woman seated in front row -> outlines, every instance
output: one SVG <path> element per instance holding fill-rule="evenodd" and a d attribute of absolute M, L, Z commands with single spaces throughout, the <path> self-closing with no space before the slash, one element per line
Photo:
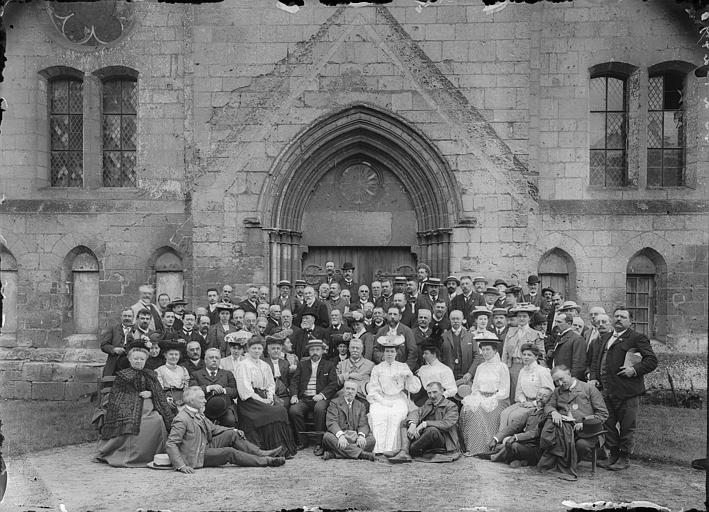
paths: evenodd
<path fill-rule="evenodd" d="M 189 373 L 185 367 L 178 365 L 184 344 L 170 341 L 164 341 L 163 347 L 166 363 L 155 370 L 158 379 L 166 395 L 168 402 L 172 402 L 178 407 L 183 405 L 182 395 L 189 385 L 190 378 Z"/>
<path fill-rule="evenodd" d="M 536 398 L 539 390 L 543 388 L 554 389 L 551 373 L 549 369 L 539 364 L 537 360 L 541 356 L 541 352 L 536 345 L 529 343 L 521 346 L 520 351 L 523 364 L 518 376 L 516 390 L 514 391 L 515 403 L 502 411 L 500 421 L 500 428 L 506 428 L 513 425 L 524 426 L 530 413 L 536 406 Z"/>
<path fill-rule="evenodd" d="M 117 372 L 115 380 L 108 399 L 103 425 L 100 430 L 101 438 L 98 443 L 98 454 L 96 459 L 116 467 L 143 467 L 152 460 L 155 454 L 164 452 L 165 441 L 173 418 L 173 414 L 155 372 L 144 367 L 149 355 L 150 342 L 139 341 L 129 344 L 127 357 L 130 367 Z"/>
<path fill-rule="evenodd" d="M 483 361 L 477 368 L 472 385 L 472 393 L 463 399 L 460 413 L 459 422 L 465 444 L 467 457 L 486 451 L 490 440 L 498 431 L 501 413 L 509 404 L 510 377 L 507 365 L 501 362 L 497 347 L 499 340 L 493 332 L 482 337 L 476 338 Z"/>
<path fill-rule="evenodd" d="M 266 362 L 261 359 L 264 349 L 265 340 L 259 336 L 255 336 L 249 339 L 247 357 L 236 366 L 236 379 L 239 396 L 238 406 L 239 425 L 249 440 L 264 450 L 283 447 L 283 456 L 289 458 L 295 455 L 297 451 L 288 419 L 288 413 L 282 402 L 276 404 L 274 399 L 275 383 L 271 369 Z"/>

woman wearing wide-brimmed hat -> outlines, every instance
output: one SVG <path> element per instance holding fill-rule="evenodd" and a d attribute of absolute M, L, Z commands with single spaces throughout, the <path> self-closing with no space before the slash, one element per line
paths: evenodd
<path fill-rule="evenodd" d="M 377 341 L 383 347 L 383 361 L 373 368 L 367 388 L 367 399 L 371 404 L 369 413 L 371 430 L 376 442 L 374 453 L 397 452 L 400 447 L 400 425 L 413 405 L 406 392 L 415 393 L 419 391 L 421 387 L 420 380 L 414 375 L 407 364 L 396 361 L 397 347 L 405 343 L 405 338 L 401 335 L 380 336 Z"/>
<path fill-rule="evenodd" d="M 471 329 L 470 331 L 473 337 L 477 337 L 489 334 L 487 328 L 493 313 L 485 306 L 476 306 L 470 314 L 471 320 Z"/>
<path fill-rule="evenodd" d="M 118 372 L 109 396 L 103 424 L 100 430 L 101 438 L 98 444 L 98 454 L 96 459 L 116 467 L 143 467 L 152 460 L 155 454 L 163 452 L 167 434 L 174 416 L 155 372 L 143 367 L 148 358 L 151 341 L 138 340 L 128 346 L 128 361 L 131 366 Z"/>
<path fill-rule="evenodd" d="M 532 344 L 538 348 L 541 354 L 545 354 L 544 339 L 541 333 L 531 328 L 529 322 L 533 314 L 539 310 L 539 308 L 530 303 L 520 303 L 515 307 L 510 309 L 510 312 L 516 314 L 517 322 L 517 328 L 509 330 L 503 346 L 502 361 L 508 366 L 511 380 L 510 387 L 511 390 L 516 390 L 518 375 L 523 366 L 521 347 L 526 344 Z"/>
<path fill-rule="evenodd" d="M 484 337 L 476 338 L 483 361 L 477 368 L 472 385 L 472 393 L 463 398 L 459 422 L 462 433 L 467 456 L 486 451 L 490 440 L 499 429 L 501 412 L 509 405 L 509 372 L 507 366 L 501 362 L 497 347 L 500 342 L 494 333 L 489 332 Z"/>

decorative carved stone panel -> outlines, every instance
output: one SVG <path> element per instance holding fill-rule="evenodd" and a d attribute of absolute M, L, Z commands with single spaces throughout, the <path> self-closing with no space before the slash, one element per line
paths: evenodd
<path fill-rule="evenodd" d="M 117 42 L 130 32 L 135 22 L 134 8 L 130 2 L 122 1 L 104 1 L 93 2 L 47 2 L 47 12 L 54 27 L 68 42 L 89 48 L 99 48 Z"/>

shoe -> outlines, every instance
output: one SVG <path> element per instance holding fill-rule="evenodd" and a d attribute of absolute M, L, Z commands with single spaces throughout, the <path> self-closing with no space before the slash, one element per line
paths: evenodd
<path fill-rule="evenodd" d="M 272 467 L 276 467 L 284 465 L 286 461 L 284 457 L 267 457 L 267 466 Z"/>
<path fill-rule="evenodd" d="M 619 457 L 619 453 L 615 452 L 611 452 L 610 456 L 606 459 L 607 460 L 597 462 L 597 466 L 606 469 L 610 469 L 610 466 L 614 464 L 618 461 Z"/>
<path fill-rule="evenodd" d="M 401 450 L 396 456 L 389 458 L 389 462 L 396 464 L 405 463 L 411 463 L 412 459 L 408 452 L 404 450 Z"/>
<path fill-rule="evenodd" d="M 618 471 L 627 470 L 630 465 L 629 460 L 629 456 L 625 455 L 620 455 L 616 462 L 606 468 L 613 471 Z"/>
<path fill-rule="evenodd" d="M 362 451 L 359 456 L 358 458 L 361 459 L 371 461 L 373 462 L 377 460 L 376 459 L 375 455 L 371 452 Z"/>
<path fill-rule="evenodd" d="M 560 479 L 573 482 L 578 480 L 578 477 L 568 474 L 562 474 L 557 477 Z"/>
<path fill-rule="evenodd" d="M 335 457 L 333 453 L 329 451 L 323 451 L 322 456 L 323 460 L 327 460 L 334 459 Z"/>
<path fill-rule="evenodd" d="M 385 451 L 387 452 L 383 452 L 382 455 L 388 458 L 394 457 L 399 452 L 389 451 Z"/>
<path fill-rule="evenodd" d="M 317 456 L 322 456 L 324 452 L 324 451 L 321 445 L 316 445 L 314 449 L 314 455 Z"/>
<path fill-rule="evenodd" d="M 511 468 L 517 469 L 521 467 L 524 467 L 528 465 L 528 462 L 525 460 L 514 460 L 509 463 Z"/>
<path fill-rule="evenodd" d="M 301 450 L 305 449 L 305 445 L 301 443 L 297 443 L 296 445 L 296 449 L 297 451 L 301 451 Z"/>
<path fill-rule="evenodd" d="M 282 457 L 286 455 L 287 449 L 285 446 L 281 446 L 270 450 L 262 450 L 261 456 L 272 457 Z"/>
<path fill-rule="evenodd" d="M 698 470 L 702 470 L 706 471 L 707 469 L 708 464 L 707 462 L 707 458 L 702 458 L 700 459 L 696 459 L 691 462 L 691 467 Z"/>

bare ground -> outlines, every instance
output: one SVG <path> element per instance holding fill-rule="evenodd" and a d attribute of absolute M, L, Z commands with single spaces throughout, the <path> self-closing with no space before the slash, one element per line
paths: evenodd
<path fill-rule="evenodd" d="M 616 473 L 598 469 L 595 477 L 590 476 L 590 463 L 582 463 L 578 483 L 565 482 L 552 476 L 538 474 L 533 468 L 513 469 L 506 465 L 468 458 L 449 464 L 414 463 L 407 465 L 393 466 L 386 462 L 338 460 L 323 461 L 306 449 L 281 468 L 241 468 L 233 467 L 200 469 L 193 475 L 147 469 L 118 469 L 92 462 L 95 444 L 89 443 L 49 450 L 6 460 L 9 473 L 8 489 L 0 509 L 10 512 L 56 510 L 63 504 L 67 512 L 90 511 L 134 511 L 140 509 L 183 511 L 224 510 L 276 510 L 318 506 L 326 509 L 389 510 L 461 510 L 484 507 L 498 511 L 538 510 L 542 511 L 565 510 L 562 501 L 569 499 L 578 502 L 604 500 L 619 501 L 648 500 L 675 510 L 703 509 L 706 496 L 705 473 L 685 467 L 634 461 L 629 471 Z"/>

